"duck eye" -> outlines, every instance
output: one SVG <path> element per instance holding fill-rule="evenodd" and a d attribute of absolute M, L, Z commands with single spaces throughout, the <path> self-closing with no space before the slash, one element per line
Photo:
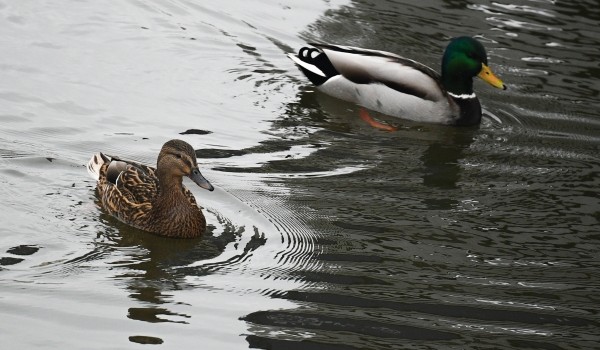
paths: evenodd
<path fill-rule="evenodd" d="M 176 154 L 176 156 L 178 159 L 182 159 L 182 158 L 181 154 Z"/>

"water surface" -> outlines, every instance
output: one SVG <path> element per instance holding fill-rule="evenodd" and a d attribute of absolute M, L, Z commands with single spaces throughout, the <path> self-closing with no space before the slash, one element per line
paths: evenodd
<path fill-rule="evenodd" d="M 3 345 L 12 348 L 112 349 L 137 348 L 140 343 L 166 348 L 265 349 L 594 349 L 600 341 L 598 244 L 600 147 L 598 10 L 595 3 L 542 1 L 510 2 L 402 1 L 224 2 L 167 1 L 127 1 L 111 5 L 88 1 L 0 1 L 1 82 L 0 87 L 0 333 Z M 480 128 L 452 128 L 407 122 L 374 113 L 375 117 L 399 127 L 394 134 L 373 129 L 358 119 L 358 107 L 317 93 L 285 56 L 308 41 L 322 41 L 396 52 L 437 68 L 443 48 L 452 36 L 477 35 L 487 48 L 491 68 L 510 86 L 508 91 L 495 90 L 480 81 L 474 83 L 485 112 Z M 83 167 L 93 152 L 101 151 L 152 164 L 163 142 L 179 137 L 194 145 L 205 175 L 217 188 L 212 194 L 188 184 L 207 213 L 209 235 L 196 240 L 169 240 L 132 229 L 101 212 L 94 194 L 94 184 Z"/>

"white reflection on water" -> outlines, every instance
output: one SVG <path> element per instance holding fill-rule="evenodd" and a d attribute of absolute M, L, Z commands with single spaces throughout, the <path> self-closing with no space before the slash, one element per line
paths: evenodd
<path fill-rule="evenodd" d="M 221 163 L 208 159 L 202 161 L 218 190 L 209 195 L 192 189 L 205 209 L 215 236 L 191 242 L 170 242 L 139 234 L 104 216 L 94 202 L 93 185 L 82 165 L 97 150 L 153 165 L 161 145 L 170 138 L 183 138 L 196 148 L 244 149 L 267 139 L 271 121 L 280 117 L 286 102 L 295 96 L 282 67 L 291 67 L 280 44 L 299 46 L 298 32 L 329 8 L 336 7 L 346 1 L 310 2 L 294 10 L 276 1 L 261 1 L 259 6 L 244 1 L 200 2 L 180 1 L 127 1 L 117 4 L 72 1 L 0 2 L 0 40 L 7 55 L 0 56 L 0 195 L 1 199 L 0 274 L 3 345 L 15 348 L 59 345 L 66 348 L 124 348 L 138 336 L 158 339 L 170 347 L 189 348 L 197 345 L 199 337 L 207 349 L 243 347 L 247 324 L 238 318 L 258 309 L 295 307 L 295 302 L 270 298 L 271 294 L 307 284 L 290 273 L 297 269 L 313 269 L 319 264 L 312 260 L 314 234 L 284 201 L 289 191 L 273 192 L 261 177 L 210 171 Z M 281 158 L 274 152 L 247 161 L 258 165 Z M 179 135 L 190 128 L 211 131 L 206 135 Z M 311 147 L 297 147 L 294 157 L 304 157 Z M 228 162 L 229 166 L 247 166 L 243 157 Z"/>
<path fill-rule="evenodd" d="M 525 346 L 590 348 L 597 343 L 597 317 L 595 311 L 597 218 L 597 89 L 593 11 L 580 11 L 580 3 L 529 2 L 527 7 L 490 3 L 381 1 L 301 3 L 169 1 L 128 1 L 108 7 L 91 1 L 0 2 L 0 36 L 5 54 L 0 57 L 0 195 L 1 323 L 4 345 L 14 348 L 50 346 L 65 348 L 128 348 L 135 339 L 153 338 L 172 348 L 247 348 L 246 333 L 262 338 L 262 347 L 300 338 L 315 347 L 326 344 L 373 349 L 400 347 L 462 348 L 474 342 L 488 348 Z M 398 133 L 381 134 L 352 119 L 353 106 L 334 100 L 324 103 L 284 54 L 298 49 L 306 39 L 383 49 L 407 55 L 436 67 L 447 38 L 471 33 L 480 36 L 509 89 L 501 94 L 477 87 L 486 113 L 481 129 L 458 130 L 404 123 Z M 100 150 L 152 164 L 163 141 L 180 136 L 199 150 L 244 151 L 275 138 L 281 147 L 271 152 L 248 152 L 241 156 L 202 159 L 208 178 L 219 188 L 211 194 L 192 189 L 206 210 L 213 235 L 194 241 L 171 241 L 135 232 L 100 213 L 83 165 L 92 153 Z M 204 135 L 179 135 L 191 128 L 212 132 Z M 262 317 L 238 319 L 259 310 Z M 445 340 L 430 341 L 439 329 Z M 534 6 L 557 17 L 535 13 Z"/>

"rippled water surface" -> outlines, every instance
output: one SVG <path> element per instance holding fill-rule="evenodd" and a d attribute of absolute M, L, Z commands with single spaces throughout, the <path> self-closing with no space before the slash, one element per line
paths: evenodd
<path fill-rule="evenodd" d="M 3 349 L 135 349 L 144 345 L 170 349 L 589 349 L 600 348 L 600 246 L 600 121 L 599 10 L 596 2 L 543 0 L 479 2 L 449 1 L 185 1 L 0 1 L 0 286 L 0 336 Z M 358 118 L 358 107 L 317 93 L 286 56 L 311 40 L 393 51 L 437 68 L 443 48 L 452 36 L 477 35 L 487 48 L 490 65 L 510 88 L 499 92 L 478 81 L 474 83 L 485 112 L 480 128 L 452 128 L 407 122 L 375 114 L 381 120 L 399 127 L 393 133 L 372 129 Z M 189 185 L 205 210 L 210 232 L 201 239 L 172 241 L 126 227 L 100 210 L 84 165 L 97 150 L 152 164 L 164 141 L 178 137 L 194 145 L 205 175 L 217 188 L 211 193 Z"/>

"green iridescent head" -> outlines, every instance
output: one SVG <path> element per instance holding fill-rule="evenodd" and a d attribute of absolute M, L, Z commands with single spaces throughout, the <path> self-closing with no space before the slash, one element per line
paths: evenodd
<path fill-rule="evenodd" d="M 473 93 L 472 78 L 478 76 L 496 88 L 507 89 L 501 80 L 494 75 L 487 65 L 487 55 L 485 49 L 481 43 L 473 38 L 464 36 L 455 38 L 447 45 L 442 61 L 442 82 L 446 90 L 455 95 L 469 95 Z"/>

